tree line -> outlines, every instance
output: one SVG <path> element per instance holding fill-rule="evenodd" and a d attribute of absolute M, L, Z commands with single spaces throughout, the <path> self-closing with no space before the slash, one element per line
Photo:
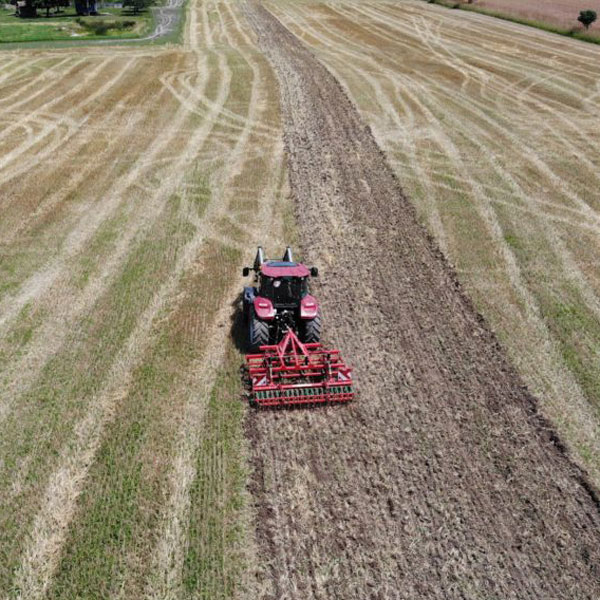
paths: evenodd
<path fill-rule="evenodd" d="M 24 18 L 34 18 L 38 16 L 38 11 L 46 10 L 46 17 L 50 16 L 50 13 L 57 14 L 63 10 L 71 6 L 71 0 L 11 0 L 11 4 L 15 6 L 17 16 Z M 96 0 L 73 0 L 73 5 L 78 16 L 94 16 L 98 15 Z M 154 4 L 157 0 L 123 0 L 122 4 L 123 8 L 136 14 Z"/>

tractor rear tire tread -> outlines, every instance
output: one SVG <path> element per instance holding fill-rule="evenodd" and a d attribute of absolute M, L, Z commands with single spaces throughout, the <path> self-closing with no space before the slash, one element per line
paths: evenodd
<path fill-rule="evenodd" d="M 305 343 L 315 343 L 320 341 L 322 325 L 322 318 L 320 310 L 317 315 L 312 319 L 304 322 L 302 328 L 302 341 Z"/>
<path fill-rule="evenodd" d="M 248 343 L 250 351 L 254 353 L 259 352 L 260 346 L 263 345 L 269 344 L 269 324 L 257 318 L 253 311 L 250 311 L 248 327 Z"/>

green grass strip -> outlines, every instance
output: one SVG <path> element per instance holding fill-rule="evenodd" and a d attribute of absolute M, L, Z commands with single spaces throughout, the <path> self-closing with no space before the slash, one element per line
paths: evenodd
<path fill-rule="evenodd" d="M 54 579 L 49 598 L 103 598 L 111 596 L 122 586 L 128 563 L 128 550 L 135 554 L 135 546 L 144 546 L 144 540 L 159 516 L 158 508 L 165 502 L 163 483 L 170 441 L 173 436 L 173 422 L 168 417 L 174 411 L 181 412 L 181 403 L 169 400 L 173 371 L 172 353 L 177 351 L 167 336 L 162 336 L 146 362 L 136 370 L 133 390 L 117 409 L 117 415 L 98 454 L 79 502 L 80 517 L 71 529 L 62 561 Z"/>
<path fill-rule="evenodd" d="M 38 18 L 20 18 L 15 16 L 13 9 L 0 8 L 0 43 L 42 42 L 98 40 L 126 39 L 142 37 L 148 34 L 153 24 L 152 11 L 145 11 L 135 15 L 123 14 L 122 9 L 106 8 L 101 9 L 101 16 L 80 17 L 71 9 L 57 15 L 51 13 L 51 17 L 46 17 L 44 12 L 40 10 Z M 111 27 L 103 34 L 96 33 L 102 30 L 103 24 Z M 123 29 L 123 23 L 136 23 L 133 27 Z"/>
<path fill-rule="evenodd" d="M 175 198 L 167 204 L 161 219 L 131 253 L 119 277 L 100 299 L 87 317 L 78 325 L 65 348 L 57 353 L 46 365 L 31 390 L 18 400 L 17 405 L 3 425 L 3 433 L 0 441 L 0 593 L 9 588 L 20 553 L 22 532 L 26 530 L 39 505 L 41 491 L 65 444 L 72 435 L 74 423 L 81 418 L 90 400 L 101 390 L 115 358 L 134 329 L 140 314 L 154 296 L 157 287 L 171 271 L 180 249 L 193 233 L 192 227 L 180 221 L 178 215 L 179 201 Z"/>
<path fill-rule="evenodd" d="M 239 251 L 214 244 L 201 259 L 204 269 L 195 266 L 189 276 L 183 278 L 178 295 L 181 303 L 161 324 L 157 341 L 147 352 L 141 365 L 135 370 L 132 387 L 117 407 L 115 417 L 107 431 L 78 505 L 78 516 L 72 523 L 60 566 L 54 579 L 49 598 L 102 598 L 120 594 L 128 598 L 143 597 L 147 582 L 152 580 L 153 557 L 162 529 L 162 517 L 169 493 L 168 477 L 177 447 L 175 443 L 185 404 L 192 392 L 188 382 L 193 379 L 193 366 L 201 359 L 206 348 L 203 334 L 225 300 L 225 294 L 241 260 Z M 208 457 L 220 457 L 223 439 L 211 435 L 211 408 L 209 411 L 207 436 L 203 438 L 203 447 Z M 223 484 L 219 463 L 212 465 L 206 476 L 208 488 L 218 488 Z M 215 543 L 223 537 L 218 532 L 213 536 L 206 532 L 203 542 L 218 554 L 223 550 Z M 231 410 L 241 413 L 243 405 L 239 401 L 228 403 Z M 239 358 L 228 375 L 236 374 L 239 389 Z M 229 415 L 225 412 L 222 429 L 229 427 Z M 237 401 L 239 395 L 225 399 Z M 221 376 L 217 388 L 222 389 Z"/>
<path fill-rule="evenodd" d="M 197 458 L 197 474 L 191 490 L 191 509 L 187 553 L 185 559 L 183 576 L 185 592 L 189 598 L 212 600 L 234 597 L 240 590 L 240 584 L 245 566 L 243 542 L 246 533 L 242 516 L 247 469 L 244 458 L 244 445 L 243 422 L 246 406 L 240 399 L 241 391 L 239 368 L 242 357 L 230 346 L 225 365 L 220 371 L 210 399 L 206 420 L 205 431 Z"/>
<path fill-rule="evenodd" d="M 537 236 L 530 231 L 518 230 L 511 214 L 506 209 L 498 211 L 505 234 L 505 238 L 517 258 L 523 275 L 538 304 L 545 323 L 557 342 L 565 364 L 575 377 L 582 389 L 591 407 L 600 415 L 600 365 L 597 358 L 600 335 L 600 324 L 592 310 L 588 307 L 581 293 L 561 270 L 551 249 L 541 235 Z"/>

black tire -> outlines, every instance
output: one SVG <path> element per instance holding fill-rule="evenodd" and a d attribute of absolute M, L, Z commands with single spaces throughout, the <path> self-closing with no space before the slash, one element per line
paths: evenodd
<path fill-rule="evenodd" d="M 265 345 L 269 343 L 269 324 L 257 318 L 253 310 L 250 311 L 248 326 L 248 344 L 250 352 L 257 353 L 261 345 Z"/>
<path fill-rule="evenodd" d="M 305 343 L 314 343 L 320 341 L 322 325 L 322 318 L 320 310 L 317 315 L 313 319 L 302 322 L 301 333 L 301 341 Z"/>

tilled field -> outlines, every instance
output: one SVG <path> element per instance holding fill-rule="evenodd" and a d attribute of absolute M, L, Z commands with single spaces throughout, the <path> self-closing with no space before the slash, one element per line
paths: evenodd
<path fill-rule="evenodd" d="M 524 4 L 515 0 L 477 0 L 477 8 L 481 8 L 503 16 L 514 17 L 557 26 L 575 30 L 584 31 L 583 27 L 577 20 L 580 11 L 588 10 L 588 4 L 583 0 L 546 0 Z M 597 34 L 600 28 L 599 24 L 595 21 L 588 30 Z"/>
<path fill-rule="evenodd" d="M 595 598 L 600 592 L 600 517 L 598 501 L 581 472 L 568 460 L 550 425 L 537 413 L 535 401 L 507 361 L 496 340 L 462 292 L 453 273 L 417 218 L 369 131 L 335 79 L 296 38 L 259 4 L 247 4 L 248 17 L 280 81 L 292 191 L 296 200 L 300 231 L 309 259 L 326 262 L 325 280 L 318 291 L 324 303 L 328 335 L 355 361 L 361 399 L 352 406 L 338 409 L 250 414 L 248 429 L 252 439 L 258 536 L 264 570 L 260 578 L 263 598 Z"/>
<path fill-rule="evenodd" d="M 419 216 L 456 269 L 471 298 L 502 341 L 515 364 L 580 463 L 600 486 L 600 364 L 596 353 L 600 336 L 600 249 L 599 229 L 600 133 L 596 125 L 600 104 L 600 48 L 504 21 L 409 0 L 401 2 L 367 1 L 322 2 L 275 0 L 265 4 L 295 36 L 303 40 L 341 84 L 372 131 Z"/>

